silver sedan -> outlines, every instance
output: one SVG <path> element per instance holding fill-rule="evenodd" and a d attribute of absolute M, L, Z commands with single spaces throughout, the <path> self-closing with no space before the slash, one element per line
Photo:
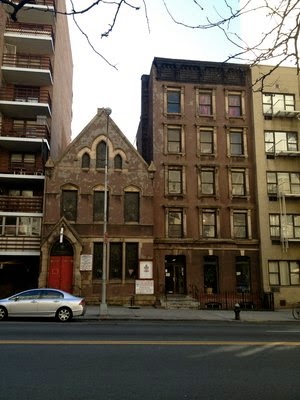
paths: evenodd
<path fill-rule="evenodd" d="M 7 298 L 0 300 L 0 321 L 10 317 L 53 317 L 62 322 L 70 321 L 74 317 L 85 315 L 86 308 L 85 299 L 83 298 L 74 296 L 66 292 L 57 289 L 45 288 L 41 288 L 39 289 L 33 289 L 21 292 Z"/>

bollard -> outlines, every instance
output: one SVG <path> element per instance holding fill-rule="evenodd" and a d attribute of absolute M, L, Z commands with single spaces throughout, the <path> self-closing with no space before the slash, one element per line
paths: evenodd
<path fill-rule="evenodd" d="M 236 303 L 234 307 L 235 319 L 236 320 L 240 320 L 240 311 L 241 311 L 239 303 Z"/>

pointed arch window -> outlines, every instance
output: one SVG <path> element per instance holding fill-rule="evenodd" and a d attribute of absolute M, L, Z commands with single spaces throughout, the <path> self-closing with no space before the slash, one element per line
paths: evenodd
<path fill-rule="evenodd" d="M 115 156 L 114 161 L 114 168 L 117 169 L 122 169 L 123 165 L 123 161 L 121 156 L 119 154 Z"/>
<path fill-rule="evenodd" d="M 88 153 L 84 153 L 82 157 L 82 161 L 81 166 L 83 168 L 90 168 L 90 157 Z"/>
<path fill-rule="evenodd" d="M 105 142 L 103 141 L 102 141 L 97 145 L 96 152 L 96 168 L 105 168 L 106 154 L 106 150 L 107 146 Z"/>

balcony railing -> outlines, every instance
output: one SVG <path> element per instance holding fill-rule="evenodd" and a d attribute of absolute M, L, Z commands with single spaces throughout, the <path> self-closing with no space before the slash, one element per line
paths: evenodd
<path fill-rule="evenodd" d="M 11 137 L 16 137 L 35 138 L 46 139 L 50 142 L 50 135 L 48 127 L 45 125 L 39 125 L 32 123 L 27 123 L 26 126 L 18 127 L 12 127 L 4 122 L 1 124 L 0 122 L 0 136 Z"/>
<path fill-rule="evenodd" d="M 3 56 L 3 66 L 15 67 L 16 68 L 36 69 L 49 70 L 52 76 L 52 66 L 51 62 L 50 57 L 44 55 L 40 55 L 20 54 L 22 53 L 14 54 L 9 54 L 5 53 Z"/>
<path fill-rule="evenodd" d="M 5 86 L 0 89 L 0 100 L 14 101 L 18 102 L 41 103 L 45 103 L 49 104 L 51 102 L 50 95 L 48 90 L 43 88 L 23 87 Z"/>
<path fill-rule="evenodd" d="M 30 0 L 32 1 L 28 1 L 30 2 L 25 5 L 30 6 L 32 4 L 37 5 L 41 5 L 45 6 L 54 7 L 55 9 L 55 0 Z"/>
<path fill-rule="evenodd" d="M 17 33 L 21 35 L 28 35 L 46 36 L 50 36 L 54 42 L 54 34 L 53 29 L 51 25 L 41 24 L 33 24 L 16 22 L 8 21 L 8 23 L 6 26 L 6 32 L 13 32 Z"/>
<path fill-rule="evenodd" d="M 23 162 L 11 162 L 10 168 L 8 172 L 7 170 L 6 172 L 15 174 L 28 175 L 44 175 L 44 173 L 43 168 L 37 168 L 36 164 Z"/>
<path fill-rule="evenodd" d="M 33 251 L 40 252 L 40 236 L 36 237 L 24 237 L 4 236 L 0 236 L 0 248 L 1 252 L 7 252 L 10 254 L 14 252 L 26 252 L 30 251 L 31 252 Z"/>
<path fill-rule="evenodd" d="M 17 104 L 20 108 L 20 103 L 25 103 L 22 106 L 23 116 L 28 118 L 33 117 L 37 115 L 47 115 L 51 114 L 51 110 L 52 106 L 50 94 L 48 90 L 44 88 L 27 87 L 15 86 L 4 86 L 0 88 L 0 107 L 3 108 L 6 104 L 6 108 L 2 110 L 4 114 L 14 116 L 14 109 L 11 109 L 12 101 L 15 108 Z M 26 109 L 23 107 L 27 107 L 29 114 L 30 115 L 26 115 Z M 29 104 L 32 109 L 31 114 L 28 108 Z M 9 108 L 6 110 L 7 107 L 11 107 Z M 5 103 L 9 102 L 10 104 Z"/>
<path fill-rule="evenodd" d="M 23 196 L 5 196 L 1 195 L 0 198 L 0 210 L 4 212 L 31 212 L 42 213 L 43 209 L 43 200 L 42 196 L 25 197 Z"/>

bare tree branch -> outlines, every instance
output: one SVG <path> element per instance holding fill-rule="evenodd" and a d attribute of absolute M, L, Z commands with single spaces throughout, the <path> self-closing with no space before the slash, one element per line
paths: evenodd
<path fill-rule="evenodd" d="M 219 29 L 224 35 L 227 41 L 233 45 L 237 49 L 236 53 L 229 55 L 224 62 L 233 61 L 245 62 L 251 66 L 261 63 L 268 63 L 272 65 L 270 68 L 270 74 L 279 67 L 288 63 L 296 66 L 298 75 L 300 71 L 299 49 L 300 15 L 300 0 L 262 0 L 256 1 L 250 0 L 240 1 L 238 7 L 234 8 L 233 4 L 236 3 L 232 0 L 223 0 L 222 14 L 214 7 L 215 14 L 216 18 L 214 20 L 206 8 L 196 0 L 190 0 L 191 3 L 196 4 L 199 9 L 199 19 L 205 18 L 207 22 L 195 25 L 179 20 L 174 17 L 170 8 L 171 0 L 162 0 L 165 8 L 168 14 L 174 23 L 178 24 L 190 29 Z M 257 40 L 252 43 L 247 43 L 247 39 L 241 36 L 238 32 L 230 29 L 234 22 L 246 22 L 249 17 L 261 14 L 265 17 L 265 32 L 260 35 L 255 35 L 255 27 L 253 27 L 253 35 Z M 259 77 L 259 82 L 263 85 L 265 76 Z M 204 5 L 205 0 L 201 1 Z"/>
<path fill-rule="evenodd" d="M 185 0 L 182 7 L 183 11 L 188 2 L 195 7 L 199 15 L 200 24 L 190 24 L 181 18 L 175 18 L 172 12 L 173 0 L 162 0 L 162 5 L 173 22 L 188 29 L 196 29 L 200 30 L 217 29 L 221 31 L 227 42 L 236 48 L 235 52 L 229 55 L 225 61 L 236 61 L 246 63 L 252 66 L 262 63 L 272 64 L 270 70 L 275 71 L 279 66 L 288 64 L 296 66 L 298 75 L 300 72 L 299 48 L 300 44 L 299 36 L 300 32 L 300 0 L 218 0 L 218 7 L 213 5 L 211 0 Z M 88 5 L 80 6 L 83 8 L 75 9 L 73 0 L 70 0 L 72 10 L 64 12 L 55 9 L 55 13 L 72 16 L 77 28 L 86 39 L 88 44 L 94 52 L 100 56 L 106 63 L 115 68 L 95 47 L 86 33 L 80 26 L 76 17 L 90 12 L 97 7 L 112 7 L 113 12 L 108 28 L 99 34 L 99 38 L 109 37 L 112 32 L 116 28 L 121 9 L 128 7 L 138 11 L 140 7 L 133 5 L 133 0 L 90 0 Z M 249 41 L 237 28 L 237 24 L 247 24 L 249 20 L 259 15 L 263 15 L 265 19 L 265 31 L 259 35 L 255 35 L 255 27 L 253 27 L 253 34 Z M 30 0 L 21 0 L 17 3 L 11 0 L 0 0 L 0 3 L 6 4 L 12 7 L 10 14 L 12 21 L 16 21 L 19 10 L 26 5 L 30 8 Z M 150 33 L 150 24 L 147 11 L 147 0 L 141 0 L 149 31 Z M 263 83 L 263 77 L 260 82 Z"/>

